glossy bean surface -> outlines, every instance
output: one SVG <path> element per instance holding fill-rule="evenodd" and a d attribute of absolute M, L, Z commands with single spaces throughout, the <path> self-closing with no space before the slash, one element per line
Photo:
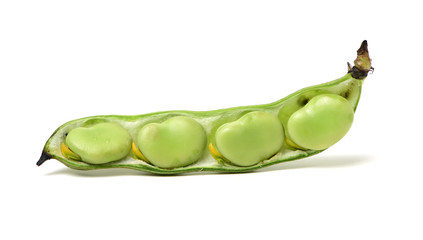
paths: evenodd
<path fill-rule="evenodd" d="M 250 166 L 267 159 L 278 152 L 282 147 L 284 136 L 282 125 L 278 118 L 274 115 L 263 111 L 255 111 L 246 114 L 236 121 L 224 124 L 216 131 L 216 138 L 217 150 L 230 162 L 239 166 Z"/>
<path fill-rule="evenodd" d="M 81 157 L 81 160 L 88 163 L 97 164 L 106 163 L 124 158 L 130 151 L 131 143 L 132 141 L 130 136 L 126 129 L 115 123 L 100 123 L 87 127 L 80 127 L 70 130 L 66 137 L 65 142 L 69 149 Z"/>
<path fill-rule="evenodd" d="M 354 116 L 353 106 L 344 98 L 335 94 L 322 94 L 312 98 L 304 107 L 292 114 L 288 121 L 287 127 L 288 133 L 293 142 L 302 147 L 307 149 L 318 150 L 323 150 L 333 145 L 346 135 L 353 122 Z"/>
<path fill-rule="evenodd" d="M 141 152 L 149 162 L 156 166 L 163 168 L 173 168 L 187 166 L 197 161 L 201 156 L 205 150 L 207 139 L 206 134 L 202 126 L 196 121 L 191 118 L 182 116 L 179 116 L 168 119 L 162 123 L 151 123 L 144 126 L 139 132 L 137 136 L 137 145 Z"/>

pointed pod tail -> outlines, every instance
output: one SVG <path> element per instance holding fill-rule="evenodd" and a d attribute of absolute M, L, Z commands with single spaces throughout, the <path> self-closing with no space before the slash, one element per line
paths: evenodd
<path fill-rule="evenodd" d="M 43 151 L 39 159 L 36 164 L 38 166 L 42 165 L 44 162 L 52 158 L 52 156 L 46 152 L 44 151 Z"/>

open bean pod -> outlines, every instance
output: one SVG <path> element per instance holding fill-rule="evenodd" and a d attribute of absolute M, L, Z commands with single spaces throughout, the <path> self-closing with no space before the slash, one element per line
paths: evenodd
<path fill-rule="evenodd" d="M 367 44 L 365 40 L 360 47 L 354 68 L 349 65 L 348 73 L 339 79 L 315 86 L 305 88 L 273 103 L 260 105 L 239 107 L 210 111 L 197 112 L 191 111 L 169 111 L 130 116 L 109 115 L 89 117 L 71 121 L 59 127 L 47 141 L 37 165 L 40 165 L 49 159 L 54 158 L 71 168 L 84 170 L 108 168 L 127 168 L 160 174 L 169 174 L 198 171 L 247 172 L 281 162 L 299 159 L 319 153 L 339 141 L 348 131 L 353 121 L 354 113 L 360 98 L 362 83 L 369 71 L 373 70 L 367 48 Z"/>

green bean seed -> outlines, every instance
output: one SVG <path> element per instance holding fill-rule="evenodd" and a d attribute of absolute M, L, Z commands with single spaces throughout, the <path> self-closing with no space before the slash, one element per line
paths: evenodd
<path fill-rule="evenodd" d="M 130 151 L 132 139 L 126 129 L 115 123 L 100 123 L 87 127 L 80 127 L 72 129 L 68 134 L 65 140 L 66 144 L 69 148 L 72 151 L 80 156 L 82 161 L 89 163 L 96 164 L 106 163 L 124 158 Z"/>
<path fill-rule="evenodd" d="M 197 161 L 201 156 L 205 148 L 207 140 L 206 134 L 202 126 L 196 121 L 188 117 L 179 116 L 168 119 L 162 123 L 151 123 L 146 125 L 142 128 L 137 136 L 137 145 L 140 150 L 147 160 L 156 166 L 163 168 L 175 168 L 189 165 Z"/>
<path fill-rule="evenodd" d="M 236 121 L 222 125 L 217 131 L 215 136 L 216 140 L 217 150 L 228 160 L 232 163 L 239 166 L 250 166 L 267 159 L 273 155 L 281 149 L 283 143 L 284 135 L 282 126 L 279 120 L 275 115 L 262 111 L 255 111 L 246 114 Z"/>
<path fill-rule="evenodd" d="M 288 121 L 287 127 L 288 133 L 293 142 L 302 147 L 307 149 L 318 150 L 322 150 L 331 146 L 340 140 L 347 133 L 351 126 L 354 118 L 354 111 L 352 106 L 348 100 L 336 94 L 321 94 L 311 99 L 304 107 L 292 114 Z"/>

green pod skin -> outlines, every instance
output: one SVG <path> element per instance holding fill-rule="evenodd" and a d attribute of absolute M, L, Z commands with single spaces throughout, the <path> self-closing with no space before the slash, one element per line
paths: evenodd
<path fill-rule="evenodd" d="M 363 41 L 353 67 L 349 67 L 347 74 L 336 80 L 302 89 L 284 98 L 272 103 L 260 105 L 239 107 L 210 111 L 197 112 L 191 111 L 166 111 L 132 116 L 108 115 L 89 117 L 74 120 L 64 124 L 57 129 L 47 141 L 37 165 L 43 164 L 46 160 L 54 158 L 71 168 L 82 170 L 113 168 L 126 168 L 159 174 L 173 174 L 197 171 L 239 172 L 247 172 L 275 164 L 304 158 L 319 153 L 335 142 L 327 141 L 324 147 L 311 147 L 298 140 L 297 132 L 289 129 L 292 125 L 292 116 L 300 115 L 301 111 L 317 96 L 331 94 L 342 98 L 351 106 L 350 110 L 355 112 L 360 98 L 362 84 L 369 71 L 373 71 L 367 49 L 367 42 Z M 102 161 L 99 153 L 91 163 L 84 159 L 84 151 L 79 153 L 82 161 L 70 159 L 63 155 L 61 149 L 62 143 L 68 144 L 67 136 L 72 133 L 74 129 L 90 126 L 94 128 L 104 122 L 118 125 L 125 129 L 127 133 L 147 159 L 143 160 L 126 151 L 122 151 L 123 158 L 118 154 Z M 248 136 L 261 138 L 260 131 L 268 132 L 270 129 L 281 134 L 269 137 L 269 140 L 256 141 L 254 145 L 241 144 L 238 150 L 231 149 L 230 141 Z M 245 123 L 246 119 L 258 113 L 268 116 L 255 121 L 260 124 L 250 124 L 250 133 L 233 134 L 226 139 L 222 132 L 237 132 L 236 128 Z M 156 145 L 141 144 L 149 137 L 143 135 L 149 126 L 164 132 L 165 138 L 158 141 Z M 189 139 L 193 138 L 189 148 L 172 143 L 173 137 Z M 172 154 L 179 155 L 179 160 L 171 164 L 170 155 L 164 155 L 159 152 L 170 150 Z M 173 129 L 173 125 L 179 125 L 175 120 L 182 119 L 182 129 Z M 275 127 L 262 128 L 258 125 L 265 122 Z M 123 150 L 128 147 L 125 141 L 121 141 Z M 252 157 L 239 154 L 245 150 Z M 306 122 L 313 124 L 313 118 L 309 118 Z M 280 124 L 274 122 L 275 118 L 279 120 Z M 295 128 L 301 125 L 297 121 Z M 210 151 L 205 146 L 211 146 Z M 256 150 L 249 150 L 255 146 Z"/>

